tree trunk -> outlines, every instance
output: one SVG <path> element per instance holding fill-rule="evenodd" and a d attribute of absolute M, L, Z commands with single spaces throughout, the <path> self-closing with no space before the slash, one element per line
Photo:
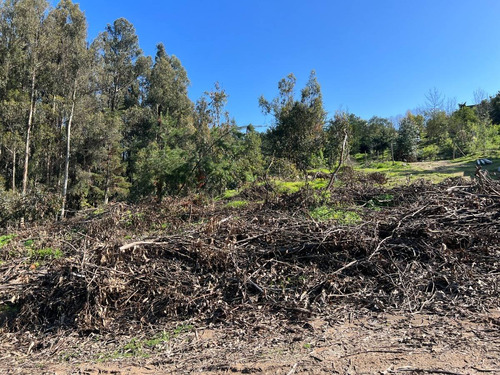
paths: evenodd
<path fill-rule="evenodd" d="M 70 152 L 71 134 L 71 129 L 73 118 L 75 106 L 76 96 L 76 81 L 72 96 L 72 102 L 70 114 L 67 126 L 66 154 L 65 165 L 62 198 L 61 219 L 65 218 L 65 209 L 67 197 L 67 191 L 69 175 Z"/>
<path fill-rule="evenodd" d="M 334 172 L 332 174 L 329 182 L 327 186 L 326 190 L 330 190 L 334 183 L 336 179 L 337 174 L 344 162 L 344 156 L 347 144 L 348 136 L 347 130 L 346 132 L 345 130 L 344 136 L 344 140 L 343 140 L 341 152 L 338 165 Z"/>
<path fill-rule="evenodd" d="M 12 190 L 15 194 L 16 190 L 16 156 L 17 154 L 15 146 L 12 153 L 12 160 L 13 164 L 12 169 Z"/>
<path fill-rule="evenodd" d="M 30 138 L 33 121 L 34 110 L 35 104 L 35 89 L 36 69 L 34 68 L 32 76 L 31 89 L 30 107 L 27 127 L 27 131 L 25 145 L 25 157 L 23 174 L 22 193 L 23 196 L 26 195 L 27 190 L 28 178 L 29 158 L 30 148 Z"/>
<path fill-rule="evenodd" d="M 110 163 L 111 165 L 111 147 L 109 147 L 108 152 L 108 156 L 106 172 L 105 189 L 104 200 L 104 204 L 107 205 L 109 201 L 110 182 L 111 178 Z"/>

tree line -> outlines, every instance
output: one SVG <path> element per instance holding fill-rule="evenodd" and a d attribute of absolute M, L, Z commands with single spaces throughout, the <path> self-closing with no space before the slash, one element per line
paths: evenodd
<path fill-rule="evenodd" d="M 157 44 L 155 57 L 143 55 L 133 24 L 121 18 L 108 25 L 90 44 L 87 40 L 87 22 L 78 5 L 69 0 L 61 0 L 54 9 L 44 0 L 5 0 L 0 2 L 0 204 L 4 212 L 24 211 L 18 214 L 24 217 L 28 206 L 33 207 L 33 197 L 43 197 L 44 203 L 38 212 L 52 212 L 62 218 L 67 212 L 116 200 L 139 200 L 150 196 L 160 200 L 167 195 L 179 195 L 194 191 L 215 195 L 270 173 L 292 176 L 316 167 L 334 166 L 347 138 L 348 152 L 382 155 L 390 150 L 393 158 L 410 161 L 425 158 L 447 157 L 485 149 L 494 141 L 498 145 L 498 125 L 500 121 L 500 97 L 485 99 L 476 107 L 463 106 L 452 114 L 444 112 L 438 102 L 422 114 L 409 114 L 400 120 L 398 129 L 387 119 L 375 117 L 366 121 L 352 114 L 338 112 L 330 120 L 324 108 L 320 86 L 314 72 L 298 97 L 295 92 L 296 79 L 292 73 L 278 82 L 278 95 L 272 100 L 260 97 L 259 104 L 264 113 L 273 114 L 274 124 L 266 133 L 258 133 L 252 125 L 238 126 L 225 108 L 229 96 L 217 83 L 194 103 L 188 97 L 189 78 L 178 57 L 168 54 L 163 44 Z"/>

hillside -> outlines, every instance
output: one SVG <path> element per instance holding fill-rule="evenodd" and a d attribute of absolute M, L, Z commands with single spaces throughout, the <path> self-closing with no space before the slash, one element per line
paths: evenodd
<path fill-rule="evenodd" d="M 8 373 L 31 373 L 35 367 L 50 373 L 174 373 L 195 371 L 199 373 L 336 373 L 457 373 L 494 372 L 500 368 L 496 353 L 500 350 L 498 293 L 500 250 L 498 244 L 500 212 L 500 184 L 480 173 L 475 180 L 454 178 L 435 185 L 423 180 L 389 189 L 379 186 L 364 175 L 344 175 L 344 183 L 325 195 L 306 187 L 293 194 L 277 194 L 272 185 L 255 185 L 226 200 L 211 201 L 196 197 L 166 200 L 162 203 L 146 202 L 140 205 L 112 204 L 103 209 L 83 211 L 71 219 L 10 231 L 1 238 L 0 288 L 3 361 L 0 367 Z"/>

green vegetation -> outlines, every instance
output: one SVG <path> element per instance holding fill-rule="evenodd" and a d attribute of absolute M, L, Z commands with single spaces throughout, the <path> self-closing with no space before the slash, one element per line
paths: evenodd
<path fill-rule="evenodd" d="M 162 331 L 149 339 L 140 340 L 133 338 L 126 344 L 112 353 L 98 355 L 97 359 L 100 363 L 109 360 L 124 358 L 134 358 L 139 357 L 146 358 L 150 356 L 150 351 L 154 350 L 173 340 L 181 335 L 192 331 L 195 326 L 189 325 L 182 325 L 175 328 L 173 332 Z"/>
<path fill-rule="evenodd" d="M 33 239 L 29 239 L 25 241 L 24 244 L 25 247 L 29 247 L 33 246 L 33 245 L 35 241 Z"/>
<path fill-rule="evenodd" d="M 343 225 L 355 225 L 360 223 L 363 219 L 356 212 L 352 211 L 348 211 L 334 208 L 326 206 L 321 206 L 311 210 L 310 215 L 314 220 L 319 221 L 324 221 L 335 220 L 338 224 Z"/>
<path fill-rule="evenodd" d="M 318 190 L 323 189 L 328 185 L 328 181 L 324 179 L 315 179 L 306 183 L 305 181 L 290 181 L 274 180 L 273 183 L 276 191 L 281 194 L 285 193 L 288 194 L 292 194 L 297 192 L 301 189 L 307 186 L 314 190 Z"/>
<path fill-rule="evenodd" d="M 297 79 L 293 72 L 279 81 L 276 95 L 273 99 L 259 98 L 259 106 L 263 112 L 272 116 L 272 125 L 261 134 L 251 124 L 239 125 L 225 109 L 230 96 L 217 82 L 194 102 L 188 96 L 188 73 L 177 56 L 167 54 L 168 46 L 158 43 L 154 56 L 143 55 L 134 26 L 124 17 L 111 21 L 91 43 L 87 46 L 87 22 L 83 11 L 72 0 L 64 0 L 52 8 L 47 0 L 21 0 L 0 3 L 0 207 L 0 226 L 5 226 L 65 217 L 66 213 L 86 208 L 95 208 L 90 217 L 101 216 L 111 201 L 136 201 L 152 199 L 161 202 L 165 197 L 191 194 L 211 198 L 234 199 L 241 187 L 264 179 L 274 181 L 278 193 L 295 193 L 305 186 L 309 171 L 328 173 L 348 161 L 349 154 L 356 159 L 354 169 L 387 173 L 390 185 L 405 183 L 423 177 L 437 182 L 449 176 L 474 175 L 473 159 L 479 156 L 493 159 L 491 172 L 500 166 L 498 151 L 500 144 L 500 94 L 484 99 L 472 106 L 461 105 L 457 108 L 444 108 L 445 98 L 435 90 L 426 95 L 426 102 L 417 113 L 408 112 L 395 121 L 375 116 L 367 120 L 341 110 L 329 117 L 324 108 L 322 90 L 313 69 L 304 87 L 297 91 Z M 427 167 L 421 162 L 437 162 L 448 159 L 456 160 L 455 166 Z M 323 177 L 307 183 L 310 189 L 324 189 L 329 181 Z M 134 226 L 142 217 L 131 214 L 125 225 Z"/>
<path fill-rule="evenodd" d="M 226 205 L 226 207 L 231 208 L 235 208 L 235 209 L 239 208 L 243 208 L 248 206 L 249 202 L 244 200 L 237 200 L 229 202 Z"/>
<path fill-rule="evenodd" d="M 40 262 L 47 261 L 57 259 L 64 257 L 64 253 L 59 249 L 48 248 L 45 248 L 41 249 L 30 249 L 28 253 L 29 253 L 30 262 L 31 261 L 42 261 Z"/>
<path fill-rule="evenodd" d="M 229 199 L 234 197 L 238 195 L 239 193 L 239 191 L 237 190 L 232 190 L 230 189 L 225 191 L 222 197 L 224 199 Z"/>
<path fill-rule="evenodd" d="M 8 235 L 4 235 L 0 236 L 0 248 L 1 248 L 10 243 L 17 235 L 15 234 L 10 234 Z"/>

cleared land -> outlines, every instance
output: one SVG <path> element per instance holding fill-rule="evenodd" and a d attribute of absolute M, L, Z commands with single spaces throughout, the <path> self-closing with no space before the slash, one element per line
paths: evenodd
<path fill-rule="evenodd" d="M 220 201 L 211 202 L 195 197 L 131 206 L 116 203 L 103 210 L 90 210 L 62 223 L 49 223 L 9 232 L 1 238 L 0 292 L 2 325 L 0 367 L 3 373 L 151 374 L 160 373 L 253 373 L 286 374 L 357 373 L 446 374 L 500 373 L 500 314 L 499 305 L 500 255 L 500 182 L 481 173 L 474 179 L 449 179 L 437 185 L 421 181 L 390 188 L 380 185 L 380 175 L 365 175 L 348 169 L 331 193 L 307 188 L 292 194 L 277 194 L 273 185 L 255 185 Z"/>

